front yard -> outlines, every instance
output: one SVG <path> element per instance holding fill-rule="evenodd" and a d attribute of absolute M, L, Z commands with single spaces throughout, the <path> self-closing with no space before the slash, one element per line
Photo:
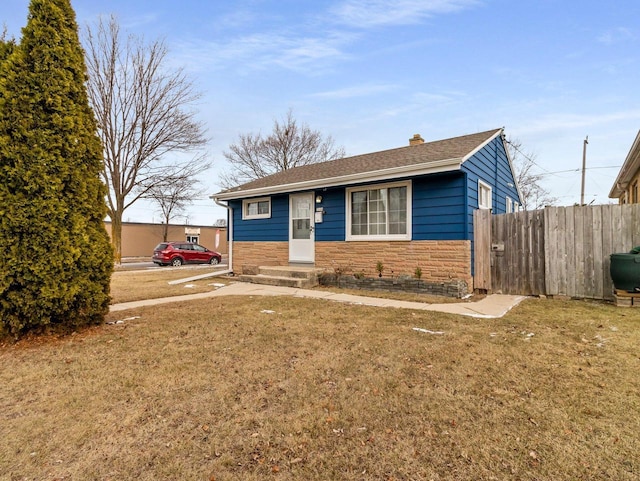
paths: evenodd
<path fill-rule="evenodd" d="M 218 283 L 225 283 L 226 281 L 218 277 L 213 277 L 177 284 L 171 284 L 167 282 L 179 280 L 219 270 L 219 269 L 207 266 L 196 268 L 183 267 L 179 268 L 156 268 L 142 271 L 138 270 L 134 271 L 121 270 L 113 273 L 111 283 L 111 290 L 112 304 L 165 297 L 170 297 L 211 291 L 217 288 L 211 284 Z"/>
<path fill-rule="evenodd" d="M 329 480 L 458 480 L 462 479 L 567 480 L 637 480 L 640 476 L 640 351 L 640 311 L 590 302 L 529 299 L 500 320 L 480 320 L 443 314 L 374 308 L 298 298 L 221 298 L 133 310 L 109 316 L 111 321 L 139 317 L 65 337 L 0 345 L 0 425 L 0 478 L 10 480 L 34 479 L 247 480 L 280 479 Z M 442 334 L 415 332 L 414 326 Z"/>

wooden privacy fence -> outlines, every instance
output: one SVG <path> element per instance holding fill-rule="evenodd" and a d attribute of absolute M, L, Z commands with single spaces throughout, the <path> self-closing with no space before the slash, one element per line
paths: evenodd
<path fill-rule="evenodd" d="M 548 207 L 542 210 L 492 216 L 488 210 L 474 211 L 474 288 L 488 291 L 524 295 L 555 295 L 582 298 L 613 299 L 613 286 L 609 271 L 611 253 L 626 252 L 640 244 L 640 204 L 627 205 L 612 205 L 557 207 Z"/>

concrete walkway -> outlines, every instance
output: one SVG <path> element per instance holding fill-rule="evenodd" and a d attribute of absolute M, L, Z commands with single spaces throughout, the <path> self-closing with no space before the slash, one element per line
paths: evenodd
<path fill-rule="evenodd" d="M 263 285 L 240 282 L 235 282 L 210 292 L 179 296 L 122 303 L 110 306 L 110 312 L 116 312 L 146 306 L 224 296 L 287 296 L 322 299 L 359 305 L 400 308 L 427 311 L 435 311 L 481 318 L 500 318 L 527 297 L 519 296 L 494 294 L 476 302 L 467 302 L 440 304 L 430 304 L 336 293 L 327 291 Z"/>

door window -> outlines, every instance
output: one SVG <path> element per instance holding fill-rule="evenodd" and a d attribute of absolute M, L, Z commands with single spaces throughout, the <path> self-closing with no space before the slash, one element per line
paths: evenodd
<path fill-rule="evenodd" d="M 292 203 L 292 213 L 291 217 L 292 227 L 292 239 L 311 239 L 311 203 L 308 197 L 298 198 L 294 197 Z"/>

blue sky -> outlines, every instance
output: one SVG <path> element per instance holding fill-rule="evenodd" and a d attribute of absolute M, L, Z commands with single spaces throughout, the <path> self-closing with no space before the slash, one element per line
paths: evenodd
<path fill-rule="evenodd" d="M 585 202 L 604 203 L 619 169 L 598 167 L 621 166 L 640 127 L 640 3 L 636 0 L 597 1 L 589 0 L 247 0 L 240 1 L 146 0 L 110 1 L 72 0 L 81 27 L 102 14 L 115 14 L 128 32 L 151 39 L 165 38 L 173 65 L 185 67 L 203 97 L 197 109 L 211 139 L 209 152 L 215 166 L 202 178 L 212 194 L 218 190 L 217 173 L 227 167 L 222 153 L 241 133 L 270 131 L 275 118 L 282 118 L 290 107 L 297 119 L 330 136 L 351 155 L 404 146 L 415 132 L 431 141 L 505 126 L 507 136 L 517 138 L 537 156 L 538 172 L 545 173 L 545 184 L 564 206 L 580 201 L 580 171 L 554 173 L 581 168 L 583 140 L 589 135 Z M 29 0 L 1 0 L 0 17 L 11 35 L 18 36 L 26 21 Z M 209 225 L 225 213 L 204 197 L 189 209 L 189 223 Z M 140 204 L 125 212 L 125 221 L 158 221 L 154 206 Z"/>

